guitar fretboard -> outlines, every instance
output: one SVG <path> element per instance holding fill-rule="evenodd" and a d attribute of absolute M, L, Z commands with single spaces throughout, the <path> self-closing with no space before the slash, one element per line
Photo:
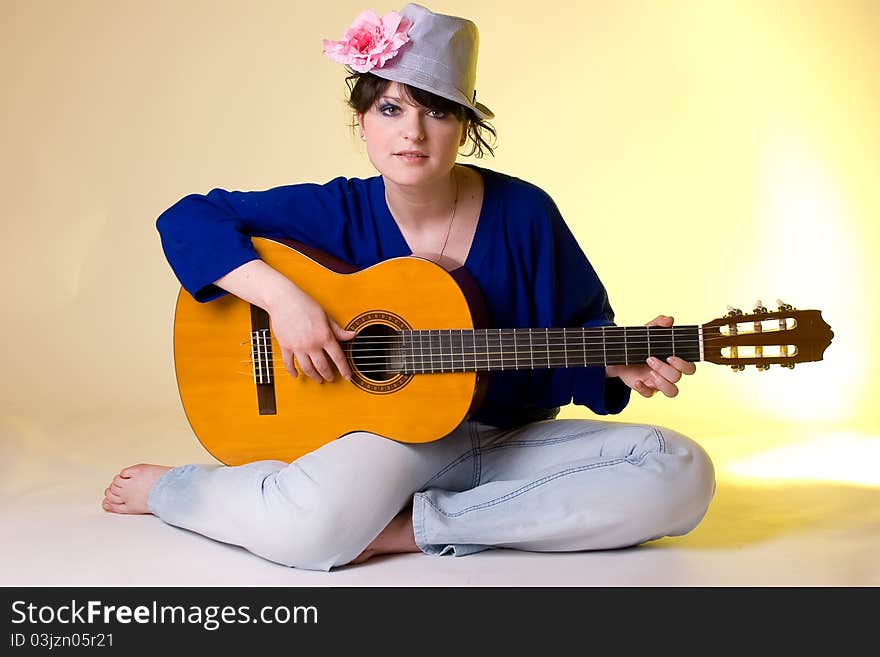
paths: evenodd
<path fill-rule="evenodd" d="M 624 327 L 612 326 L 588 328 L 510 329 L 465 329 L 401 331 L 399 343 L 389 359 L 395 363 L 394 369 L 407 373 L 435 373 L 559 368 L 644 363 L 649 356 L 665 359 L 673 355 L 694 362 L 702 359 L 700 327 L 695 325 L 669 327 Z"/>

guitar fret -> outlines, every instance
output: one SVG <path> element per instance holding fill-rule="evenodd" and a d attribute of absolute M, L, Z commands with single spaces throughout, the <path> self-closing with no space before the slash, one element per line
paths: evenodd
<path fill-rule="evenodd" d="M 650 341 L 650 334 L 653 332 L 660 335 L 667 329 L 663 327 L 637 327 L 630 330 L 630 334 L 635 333 L 633 337 L 629 338 L 629 343 L 628 362 L 633 363 L 644 363 L 651 354 L 649 347 Z"/>
<path fill-rule="evenodd" d="M 549 329 L 545 327 L 544 331 L 545 347 L 545 353 L 547 364 L 548 369 L 551 367 L 550 354 L 550 348 Z"/>
<path fill-rule="evenodd" d="M 605 326 L 602 326 L 602 335 L 603 357 L 603 361 L 606 366 L 608 365 L 607 355 L 606 328 Z"/>
<path fill-rule="evenodd" d="M 430 330 L 421 330 L 419 343 L 420 349 L 420 354 L 422 366 L 422 373 L 428 373 L 429 369 L 433 373 L 432 345 L 432 336 Z M 427 356 L 426 353 L 426 346 L 427 348 Z"/>
<path fill-rule="evenodd" d="M 486 337 L 486 371 L 492 370 L 492 361 L 490 355 L 492 353 L 489 347 L 489 329 L 486 329 L 485 335 Z"/>
<path fill-rule="evenodd" d="M 567 329 L 563 328 L 563 341 L 564 351 L 565 363 L 565 367 L 568 368 L 568 362 L 567 339 Z"/>
<path fill-rule="evenodd" d="M 408 353 L 408 349 L 411 349 L 411 340 L 407 341 L 407 335 L 411 335 L 411 331 L 405 330 L 401 330 L 401 337 L 403 345 L 404 362 L 403 373 L 409 373 L 413 371 L 413 366 L 408 359 L 410 358 L 410 354 Z"/>
<path fill-rule="evenodd" d="M 516 341 L 516 337 L 517 333 L 515 329 L 513 329 L 513 333 L 514 353 L 515 365 L 515 369 L 519 370 L 518 361 L 518 350 Z"/>
<path fill-rule="evenodd" d="M 498 338 L 500 358 L 501 368 L 503 372 L 504 366 L 504 360 L 503 343 L 501 333 L 501 329 L 498 329 Z"/>
<path fill-rule="evenodd" d="M 410 331 L 410 342 L 411 364 L 411 370 L 413 373 L 417 373 L 417 363 L 416 359 L 415 348 L 414 331 Z"/>
<path fill-rule="evenodd" d="M 588 362 L 587 358 L 586 339 L 586 329 L 582 328 L 581 330 L 582 350 L 582 364 L 586 366 Z"/>
<path fill-rule="evenodd" d="M 455 352 L 456 350 L 454 346 L 453 333 L 451 329 L 446 329 L 446 337 L 448 341 L 448 359 L 444 357 L 443 362 L 444 366 L 448 365 L 448 370 L 445 371 L 454 372 L 455 370 Z"/>
<path fill-rule="evenodd" d="M 529 346 L 530 360 L 531 368 L 533 369 L 535 368 L 534 363 L 534 353 L 532 343 L 532 330 L 533 329 L 529 328 Z"/>
<path fill-rule="evenodd" d="M 460 328 L 460 338 L 462 350 L 462 356 L 461 371 L 467 371 L 465 364 L 465 355 L 464 336 L 464 332 Z"/>

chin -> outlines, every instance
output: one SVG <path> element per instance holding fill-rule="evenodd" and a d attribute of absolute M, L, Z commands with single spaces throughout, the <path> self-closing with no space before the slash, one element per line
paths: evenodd
<path fill-rule="evenodd" d="M 390 162 L 386 166 L 376 167 L 380 174 L 387 179 L 392 181 L 396 184 L 404 186 L 417 186 L 431 182 L 441 176 L 445 175 L 452 169 L 452 164 L 445 167 L 438 168 L 434 163 L 427 163 L 415 166 L 406 163 Z"/>

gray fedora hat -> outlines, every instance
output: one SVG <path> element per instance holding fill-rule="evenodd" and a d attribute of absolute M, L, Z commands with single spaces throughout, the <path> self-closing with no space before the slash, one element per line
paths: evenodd
<path fill-rule="evenodd" d="M 468 107 L 474 111 L 481 120 L 494 118 L 494 114 L 489 108 L 477 101 L 475 88 L 479 41 L 478 27 L 472 21 L 458 17 L 435 13 L 418 4 L 409 3 L 399 13 L 413 22 L 408 32 L 411 41 L 401 47 L 399 54 L 371 72 L 381 78 L 411 85 Z"/>
<path fill-rule="evenodd" d="M 364 11 L 346 32 L 342 41 L 324 40 L 324 53 L 333 60 L 348 65 L 350 69 L 363 73 L 369 72 L 381 78 L 413 86 L 468 107 L 482 120 L 494 118 L 494 112 L 477 100 L 475 86 L 479 39 L 477 27 L 472 21 L 454 16 L 435 13 L 418 4 L 408 3 L 399 14 L 393 12 L 380 19 L 373 10 Z"/>

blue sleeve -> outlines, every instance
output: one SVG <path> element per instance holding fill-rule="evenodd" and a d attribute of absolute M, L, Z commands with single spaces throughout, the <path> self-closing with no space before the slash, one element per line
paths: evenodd
<path fill-rule="evenodd" d="M 536 227 L 541 265 L 536 268 L 535 295 L 539 317 L 548 317 L 547 326 L 579 327 L 593 327 L 614 324 L 614 313 L 604 286 L 551 198 L 545 195 L 547 221 Z M 606 378 L 604 365 L 598 367 L 560 368 L 547 370 L 548 379 L 544 388 L 546 396 L 540 404 L 547 407 L 565 406 L 571 403 L 586 406 L 598 415 L 617 414 L 629 403 L 631 390 L 617 377 Z"/>
<path fill-rule="evenodd" d="M 346 193 L 348 180 L 338 177 L 325 185 L 302 184 L 279 187 L 263 191 L 244 192 L 215 189 L 204 195 L 193 194 L 183 198 L 160 215 L 156 224 L 166 258 L 182 286 L 198 301 L 208 301 L 226 293 L 212 283 L 239 266 L 258 257 L 250 240 L 251 236 L 284 237 L 322 249 L 345 260 L 351 259 L 346 238 L 346 223 L 351 212 L 352 195 Z"/>

